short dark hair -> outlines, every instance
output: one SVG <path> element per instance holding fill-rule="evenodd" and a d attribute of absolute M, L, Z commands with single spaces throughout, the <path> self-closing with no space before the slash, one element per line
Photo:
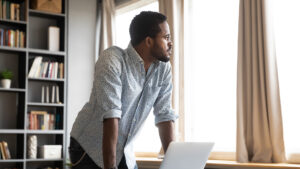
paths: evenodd
<path fill-rule="evenodd" d="M 144 40 L 147 36 L 154 38 L 161 30 L 159 26 L 159 25 L 167 20 L 167 17 L 161 13 L 149 11 L 144 11 L 134 17 L 130 25 L 129 31 L 130 33 L 131 40 L 131 44 L 134 46 L 138 44 Z"/>

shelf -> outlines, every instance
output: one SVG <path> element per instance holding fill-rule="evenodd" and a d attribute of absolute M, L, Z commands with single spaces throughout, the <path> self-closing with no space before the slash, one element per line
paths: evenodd
<path fill-rule="evenodd" d="M 24 134 L 25 130 L 21 129 L 0 129 L 0 134 Z"/>
<path fill-rule="evenodd" d="M 63 159 L 26 159 L 27 162 L 37 162 L 50 161 L 63 161 Z"/>
<path fill-rule="evenodd" d="M 24 162 L 24 160 L 22 159 L 11 159 L 5 160 L 1 159 L 0 162 L 1 163 L 11 163 L 20 162 Z"/>
<path fill-rule="evenodd" d="M 64 134 L 64 130 L 29 130 L 29 128 L 26 132 L 26 133 L 31 134 Z"/>
<path fill-rule="evenodd" d="M 64 14 L 60 14 L 56 13 L 46 12 L 38 10 L 29 9 L 29 13 L 31 16 L 46 17 L 50 17 L 54 18 L 52 17 L 59 18 L 65 18 L 66 15 Z"/>
<path fill-rule="evenodd" d="M 50 103 L 40 103 L 34 102 L 30 102 L 26 104 L 29 106 L 36 106 L 51 107 L 64 107 L 64 104 L 60 104 Z"/>
<path fill-rule="evenodd" d="M 51 51 L 42 49 L 36 49 L 30 48 L 29 51 L 30 53 L 43 54 L 52 55 L 65 56 L 66 54 L 66 52 L 62 51 L 57 51 L 59 52 L 55 51 Z"/>
<path fill-rule="evenodd" d="M 28 24 L 27 23 L 26 21 L 20 21 L 5 19 L 0 19 L 0 23 L 1 22 L 8 24 L 24 25 Z"/>
<path fill-rule="evenodd" d="M 6 141 L 13 159 L 4 160 L 0 158 L 0 169 L 8 168 L 29 169 L 44 168 L 48 166 L 52 167 L 65 168 L 65 159 L 67 151 L 65 149 L 67 142 L 66 136 L 67 132 L 66 126 L 67 94 L 67 73 L 66 68 L 68 58 L 68 0 L 61 0 L 62 13 L 54 13 L 31 9 L 30 6 L 32 0 L 5 0 L 12 3 L 16 3 L 20 4 L 20 17 L 21 21 L 0 18 L 0 28 L 7 30 L 19 30 L 25 33 L 25 44 L 23 48 L 17 47 L 11 47 L 7 45 L 0 46 L 0 70 L 10 69 L 15 75 L 13 79 L 14 84 L 8 89 L 0 87 L 0 141 Z M 63 79 L 57 78 L 28 77 L 28 74 L 35 58 L 39 56 L 43 57 L 43 62 L 52 62 L 63 63 Z M 33 135 L 37 135 L 39 145 L 62 145 L 61 157 L 54 159 L 42 159 L 44 158 L 30 159 L 27 156 L 28 151 L 27 144 L 27 139 Z M 55 120 L 53 124 L 56 129 L 50 130 L 44 130 L 40 129 L 32 130 L 29 129 L 30 117 L 29 115 L 31 111 L 44 111 L 55 116 Z M 49 26 L 55 26 L 59 27 L 59 51 L 52 51 L 48 50 L 48 32 Z M 55 89 L 55 99 L 59 99 L 63 103 L 41 103 L 42 86 L 49 86 L 49 100 L 52 100 L 53 89 Z M 58 91 L 55 87 L 58 86 Z M 60 95 L 56 96 L 57 92 Z"/>
<path fill-rule="evenodd" d="M 26 90 L 25 89 L 15 88 L 8 88 L 10 89 L 2 88 L 0 86 L 0 92 L 25 92 Z"/>
<path fill-rule="evenodd" d="M 26 48 L 20 48 L 5 46 L 0 46 L 0 51 L 4 51 L 19 52 L 26 52 Z"/>
<path fill-rule="evenodd" d="M 30 78 L 32 77 L 28 78 L 28 80 L 33 81 L 46 81 L 59 82 L 63 82 L 66 80 L 64 79 L 59 79 L 45 78 Z"/>

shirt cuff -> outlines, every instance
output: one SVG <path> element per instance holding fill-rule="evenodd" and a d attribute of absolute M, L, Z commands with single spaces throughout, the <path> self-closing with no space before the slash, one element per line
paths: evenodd
<path fill-rule="evenodd" d="M 162 112 L 158 113 L 155 117 L 155 125 L 157 125 L 159 123 L 167 121 L 171 121 L 175 122 L 176 119 L 178 119 L 179 115 L 175 114 L 173 110 L 167 110 L 166 112 Z"/>
<path fill-rule="evenodd" d="M 113 109 L 110 110 L 104 113 L 103 114 L 101 120 L 102 118 L 102 121 L 109 118 L 119 118 L 120 119 L 121 118 L 121 114 L 122 114 L 121 110 Z"/>

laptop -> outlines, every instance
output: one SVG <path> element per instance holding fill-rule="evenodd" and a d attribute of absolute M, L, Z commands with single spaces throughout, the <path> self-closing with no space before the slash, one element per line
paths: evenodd
<path fill-rule="evenodd" d="M 213 147 L 214 143 L 210 142 L 171 142 L 169 146 L 163 160 L 161 164 L 160 169 L 204 169 L 210 153 Z"/>

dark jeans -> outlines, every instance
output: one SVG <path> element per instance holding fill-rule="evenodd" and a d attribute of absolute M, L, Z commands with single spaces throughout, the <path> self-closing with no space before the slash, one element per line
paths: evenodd
<path fill-rule="evenodd" d="M 70 157 L 70 161 L 73 165 L 74 164 L 78 163 L 77 165 L 70 167 L 73 169 L 102 169 L 88 156 L 80 145 L 75 139 L 71 137 L 70 142 L 69 153 Z M 118 167 L 118 169 L 128 169 L 126 163 L 125 157 L 124 155 Z M 79 161 L 80 161 L 79 164 L 78 162 Z M 136 167 L 135 167 L 136 169 L 138 168 Z M 84 154 L 84 158 L 83 156 Z M 81 158 L 81 161 L 80 160 Z"/>

